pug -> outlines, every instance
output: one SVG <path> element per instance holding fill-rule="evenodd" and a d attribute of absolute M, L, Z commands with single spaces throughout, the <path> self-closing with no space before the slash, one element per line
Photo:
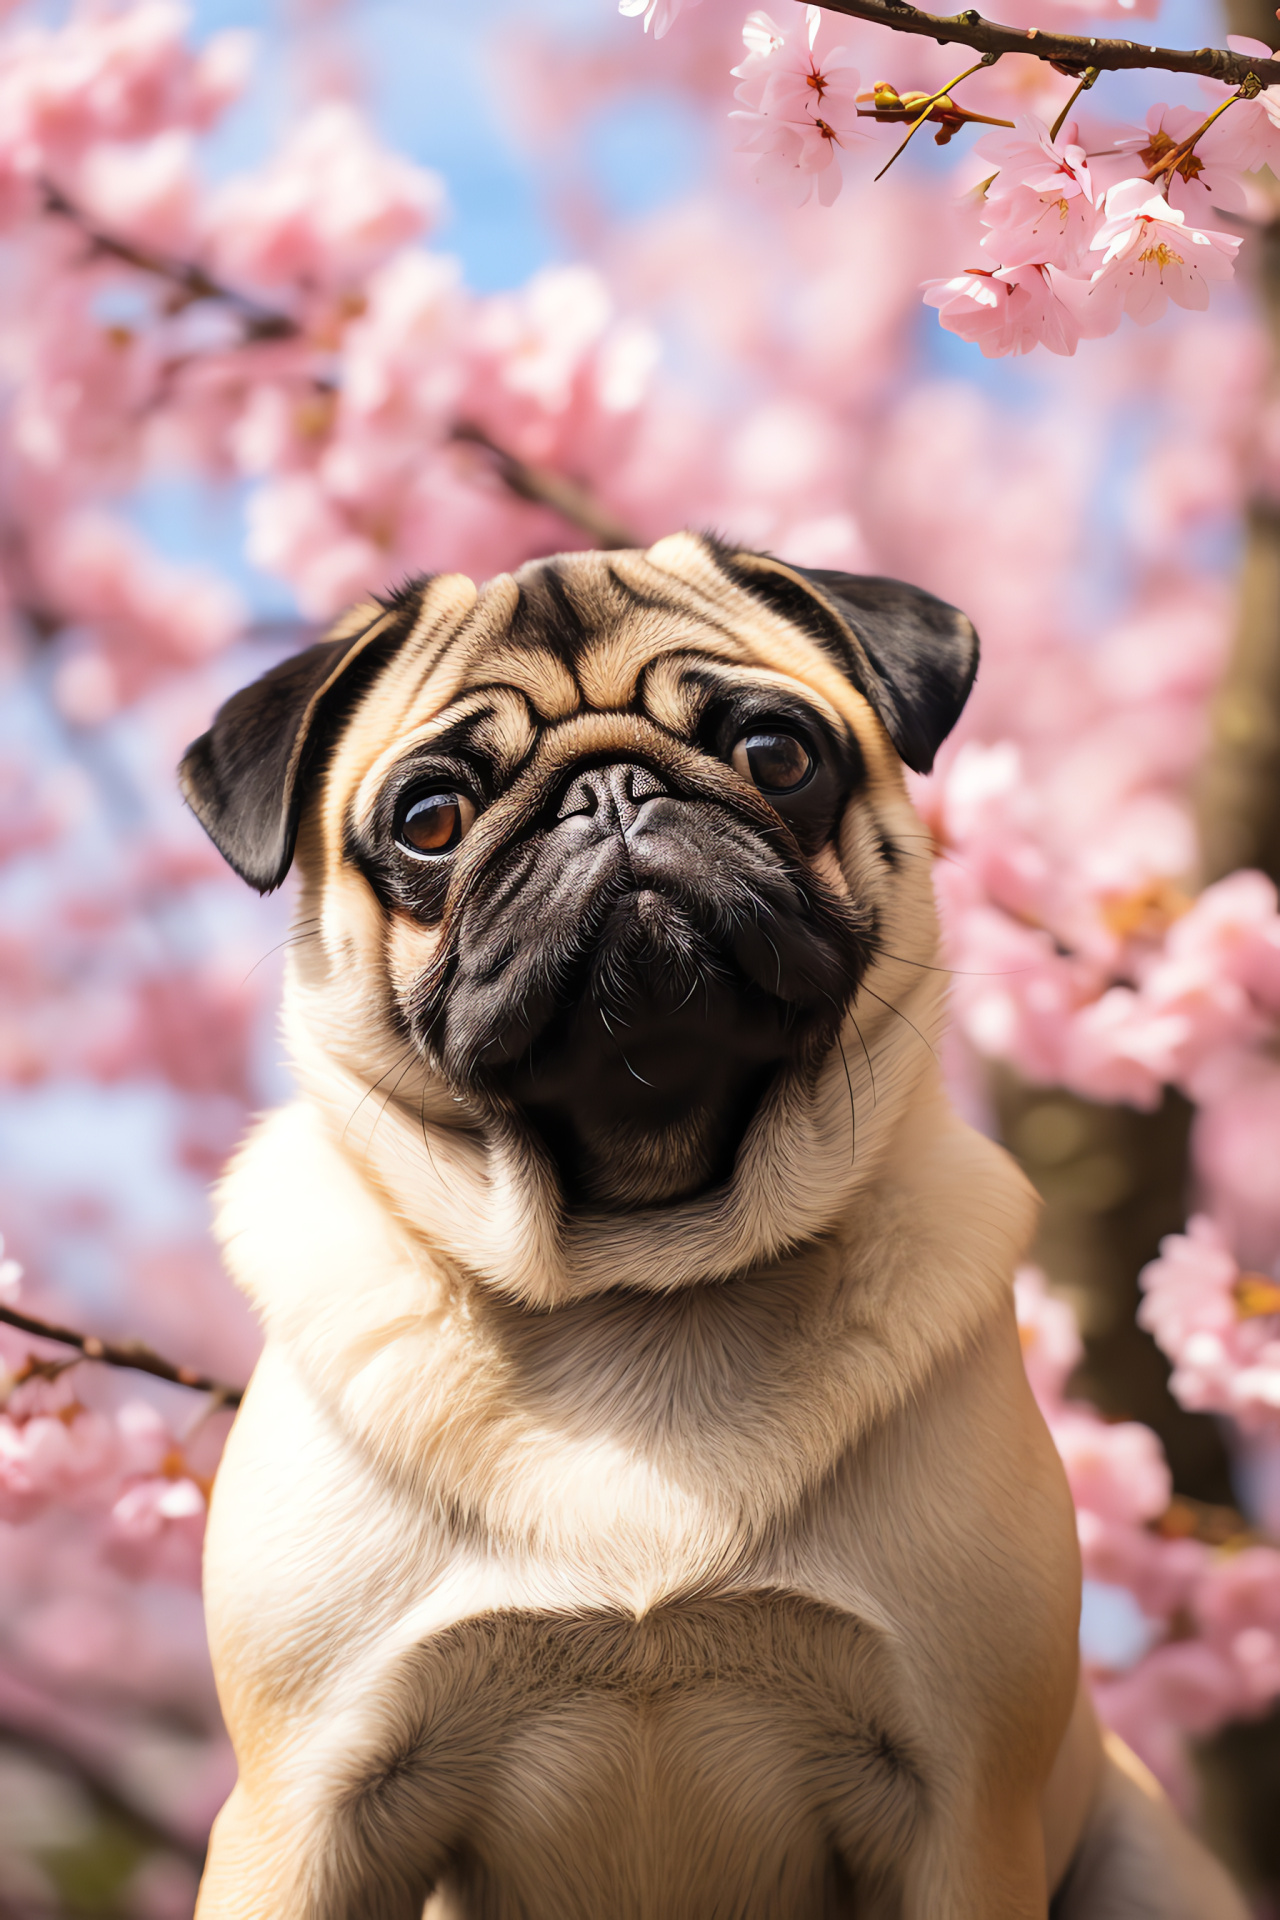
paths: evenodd
<path fill-rule="evenodd" d="M 1071 1498 L 1021 1365 L 1011 1275 L 1032 1227 L 1033 1195 L 1009 1159 L 949 1107 L 935 1053 L 944 1015 L 927 837 L 907 798 L 903 766 L 925 771 L 964 705 L 979 659 L 973 626 L 952 607 L 899 582 L 811 570 L 681 533 L 642 551 L 558 555 L 486 584 L 442 574 L 356 607 L 329 636 L 229 699 L 181 767 L 186 799 L 235 871 L 263 893 L 299 873 L 283 1020 L 299 1095 L 259 1125 L 224 1181 L 218 1225 L 230 1270 L 261 1316 L 266 1341 L 213 1493 L 205 1578 L 213 1659 L 240 1776 L 213 1834 L 199 1920 L 568 1920 L 1021 1920 L 1056 1915 L 1242 1920 L 1235 1894 L 1119 1748 L 1107 1755 L 1078 1680 L 1079 1567 Z"/>

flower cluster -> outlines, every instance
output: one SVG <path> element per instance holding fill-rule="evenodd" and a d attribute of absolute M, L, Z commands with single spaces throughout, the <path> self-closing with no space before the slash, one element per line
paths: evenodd
<path fill-rule="evenodd" d="M 32 1359 L 27 1340 L 0 1325 L 0 1521 L 13 1525 L 27 1524 L 55 1507 L 67 1508 L 97 1523 L 100 1548 L 108 1562 L 135 1579 L 173 1580 L 198 1590 L 208 1484 L 192 1467 L 183 1444 L 154 1406 L 136 1398 L 103 1408 L 87 1406 L 77 1398 L 73 1378 L 76 1369 L 61 1362 Z"/>
<path fill-rule="evenodd" d="M 808 200 L 815 187 L 820 204 L 831 205 L 842 184 L 840 157 L 867 134 L 858 125 L 859 76 L 841 46 L 825 52 L 820 64 L 813 50 L 822 17 L 818 6 L 806 6 L 804 23 L 783 29 L 762 11 L 749 14 L 742 33 L 747 57 L 732 73 L 741 80 L 735 95 L 744 105 L 730 117 L 744 123 L 738 150 L 759 154 L 756 179 L 781 189 L 799 205 Z"/>
<path fill-rule="evenodd" d="M 1196 1513 L 1171 1497 L 1171 1476 L 1157 1437 L 1133 1421 L 1109 1424 L 1084 1403 L 1065 1398 L 1068 1377 L 1083 1353 L 1070 1308 L 1048 1291 L 1041 1273 L 1025 1268 L 1016 1285 L 1019 1325 L 1029 1379 L 1064 1463 L 1075 1504 L 1085 1581 L 1081 1652 L 1102 1715 L 1188 1806 L 1195 1801 L 1185 1742 L 1231 1719 L 1261 1715 L 1280 1698 L 1280 1551 L 1237 1533 L 1215 1544 L 1197 1536 Z"/>
<path fill-rule="evenodd" d="M 1280 1432 L 1280 1283 L 1266 1274 L 1242 1273 L 1219 1226 L 1206 1216 L 1194 1216 L 1185 1235 L 1166 1236 L 1158 1259 L 1146 1266 L 1140 1279 L 1145 1295 L 1138 1318 L 1174 1364 L 1171 1387 L 1183 1405 L 1196 1410 L 1229 1414 L 1247 1430 Z"/>
<path fill-rule="evenodd" d="M 1241 237 L 1205 222 L 1244 205 L 1240 174 L 1241 139 L 1228 122 L 1161 105 L 1150 110 L 1144 135 L 1127 133 L 1105 146 L 1083 143 L 1076 123 L 1068 122 L 1057 137 L 1037 116 L 1025 116 L 1012 138 L 989 137 L 978 142 L 975 153 L 995 170 L 980 203 L 981 251 L 992 264 L 926 284 L 925 298 L 948 330 L 978 343 L 987 357 L 1026 352 L 1039 343 L 1060 354 L 1072 354 L 1080 340 L 1113 332 L 1125 315 L 1144 326 L 1162 317 L 1170 301 L 1189 310 L 1208 307 L 1211 284 L 1231 279 Z M 1280 125 L 1262 113 L 1271 139 L 1256 138 L 1257 150 L 1280 160 Z"/>
<path fill-rule="evenodd" d="M 739 150 L 757 155 L 755 180 L 801 204 L 813 195 L 829 206 L 841 190 L 844 163 L 859 146 L 883 153 L 882 134 L 897 140 L 931 120 L 943 145 L 969 122 L 995 122 L 1013 133 L 982 138 L 973 150 L 984 172 L 966 198 L 980 230 L 972 235 L 974 262 L 957 274 L 925 280 L 924 297 L 946 328 L 993 357 L 1027 352 L 1040 344 L 1061 356 L 1117 328 L 1125 315 L 1144 326 L 1162 317 L 1170 302 L 1189 310 L 1207 307 L 1212 286 L 1231 280 L 1242 236 L 1221 221 L 1247 205 L 1247 177 L 1280 161 L 1280 89 L 1231 89 L 1206 81 L 1204 109 L 1163 102 L 1152 107 L 1143 126 L 1111 125 L 1025 111 L 1025 57 L 984 75 L 974 107 L 951 93 L 976 67 L 938 88 L 901 91 L 883 79 L 864 91 L 845 46 L 816 53 L 822 9 L 808 5 L 804 23 L 781 27 L 765 12 L 749 13 L 742 30 L 746 59 L 731 70 L 737 80 Z M 622 0 L 621 8 L 664 34 L 680 12 L 679 0 Z M 1269 60 L 1271 51 L 1261 43 L 1233 35 L 1232 50 Z M 883 33 L 864 28 L 869 51 L 883 50 Z M 989 110 L 1004 104 L 1017 109 L 1013 122 Z"/>

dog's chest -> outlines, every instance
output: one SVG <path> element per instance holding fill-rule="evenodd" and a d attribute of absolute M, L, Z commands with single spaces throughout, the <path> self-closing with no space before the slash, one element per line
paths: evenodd
<path fill-rule="evenodd" d="M 463 1622 L 414 1650 L 397 1679 L 399 1734 L 363 1782 L 366 1807 L 410 1846 L 430 1827 L 442 1878 L 430 1913 L 477 1920 L 598 1920 L 714 1920 L 819 1920 L 852 1911 L 853 1887 L 910 1836 L 922 1788 L 920 1765 L 876 1635 L 856 1620 L 791 1594 L 759 1592 L 668 1603 L 638 1619 L 614 1612 L 494 1614 Z"/>

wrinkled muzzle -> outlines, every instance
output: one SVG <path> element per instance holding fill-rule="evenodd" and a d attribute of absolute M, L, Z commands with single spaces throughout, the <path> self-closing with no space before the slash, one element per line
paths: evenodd
<path fill-rule="evenodd" d="M 446 908 L 440 957 L 415 999 L 411 1023 L 457 1090 L 494 1092 L 532 1118 L 570 1178 L 588 1136 L 608 1135 L 618 1149 L 629 1130 L 697 1136 L 701 1157 L 721 1163 L 740 1138 L 764 1090 L 781 1067 L 817 1059 L 830 1044 L 869 961 L 870 918 L 812 874 L 788 830 L 766 804 L 675 769 L 637 760 L 604 760 L 567 769 L 544 799 L 461 883 Z"/>

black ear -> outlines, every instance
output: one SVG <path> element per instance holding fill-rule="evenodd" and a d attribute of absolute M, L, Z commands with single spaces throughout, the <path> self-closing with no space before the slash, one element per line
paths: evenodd
<path fill-rule="evenodd" d="M 722 562 L 738 581 L 803 628 L 829 652 L 876 711 L 903 762 L 917 772 L 929 773 L 937 750 L 960 716 L 977 672 L 980 642 L 972 624 L 962 612 L 918 588 L 887 578 L 796 567 L 762 554 L 722 554 Z"/>
<path fill-rule="evenodd" d="M 366 603 L 344 618 L 330 637 L 289 658 L 229 698 L 217 712 L 211 729 L 191 744 L 179 765 L 179 781 L 185 800 L 233 870 L 262 894 L 280 886 L 292 863 L 302 803 L 342 724 L 405 633 L 404 606 Z"/>

